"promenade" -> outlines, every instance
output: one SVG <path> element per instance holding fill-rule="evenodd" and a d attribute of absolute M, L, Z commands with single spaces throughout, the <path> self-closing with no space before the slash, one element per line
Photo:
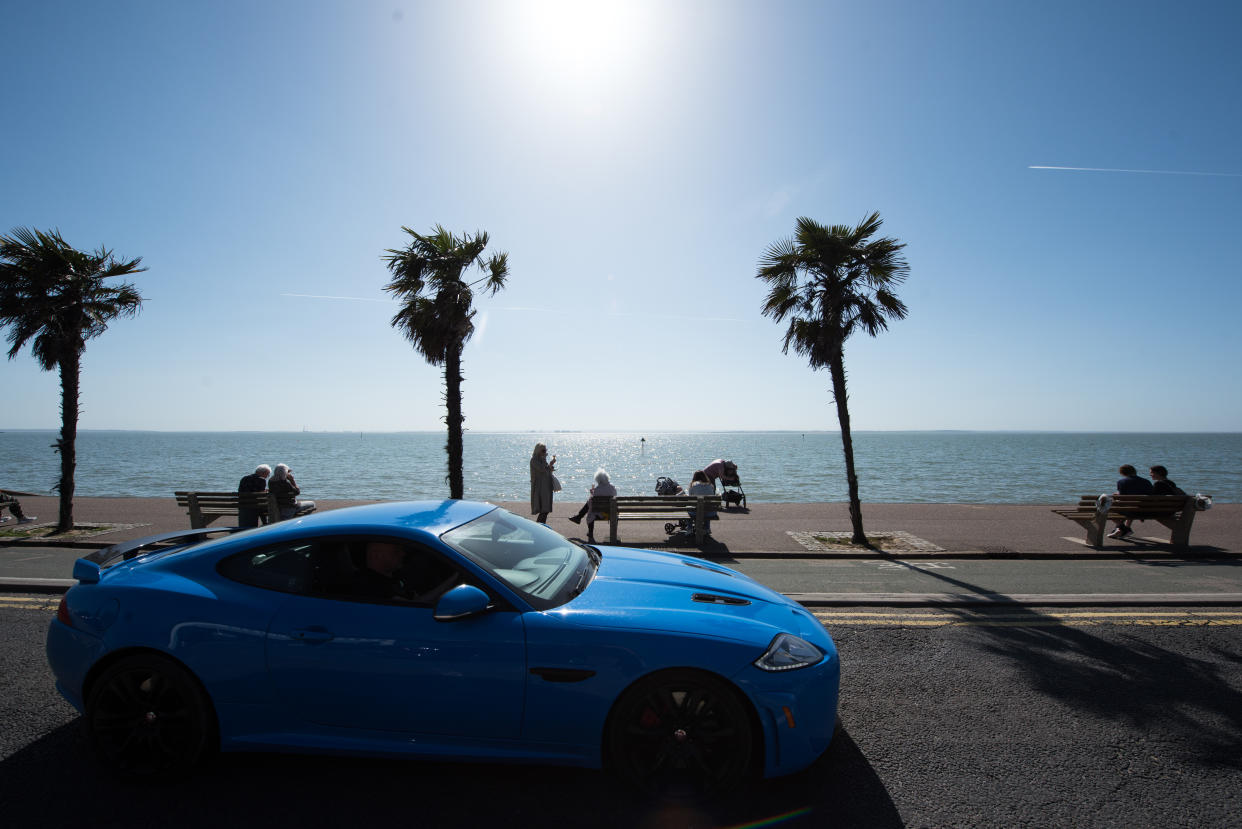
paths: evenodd
<path fill-rule="evenodd" d="M 1001 567 L 1005 561 L 1054 561 L 1059 572 L 1088 573 L 1089 567 L 1064 562 L 1152 561 L 1159 562 L 1217 562 L 1242 567 L 1242 504 L 1219 504 L 1196 516 L 1189 549 L 1177 551 L 1168 544 L 1168 530 L 1152 521 L 1135 524 L 1136 532 L 1128 540 L 1107 540 L 1102 550 L 1086 547 L 1081 527 L 1049 511 L 1052 505 L 862 504 L 867 535 L 888 537 L 880 552 L 832 543 L 832 536 L 850 533 L 846 503 L 752 503 L 747 511 L 723 512 L 713 526 L 713 538 L 702 548 L 669 546 L 661 521 L 632 521 L 620 523 L 621 544 L 687 553 L 739 567 L 768 582 L 774 566 L 799 574 L 797 591 L 784 590 L 791 595 L 813 597 L 837 596 L 833 575 L 823 567 L 824 562 L 973 560 Z M 47 580 L 49 589 L 65 589 L 74 557 L 110 544 L 189 527 L 189 518 L 171 496 L 167 498 L 75 498 L 75 523 L 101 525 L 98 532 L 72 540 L 0 541 L 0 589 L 18 586 L 24 580 Z M 586 540 L 586 527 L 568 521 L 579 505 L 559 500 L 548 523 L 564 536 Z M 27 514 L 38 516 L 38 524 L 54 523 L 59 502 L 53 497 L 22 498 Z M 1072 593 L 1083 604 L 1100 595 L 1087 580 L 1078 580 Z M 1209 590 L 1176 590 L 1189 603 L 1202 603 L 1204 596 L 1221 591 L 1218 585 Z M 370 502 L 366 501 L 316 501 L 321 511 Z M 527 502 L 499 503 L 517 515 L 529 515 Z M 607 524 L 596 525 L 596 540 L 607 542 Z M 1242 598 L 1228 590 L 1229 603 Z M 213 525 L 226 526 L 224 518 Z"/>

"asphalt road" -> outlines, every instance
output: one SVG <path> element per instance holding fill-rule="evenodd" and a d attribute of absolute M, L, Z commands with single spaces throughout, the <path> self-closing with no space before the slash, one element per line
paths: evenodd
<path fill-rule="evenodd" d="M 1197 594 L 1242 595 L 1242 558 L 1182 559 L 1166 556 L 1091 559 L 1070 561 L 1062 559 L 994 559 L 948 555 L 937 559 L 818 559 L 738 556 L 712 559 L 736 569 L 785 594 L 928 594 L 999 595 L 1118 594 L 1151 596 Z M 0 547 L 0 577 L 67 580 L 71 575 L 74 561 L 90 551 L 49 547 L 15 547 Z"/>
<path fill-rule="evenodd" d="M 191 781 L 168 786 L 131 786 L 114 781 L 90 758 L 73 710 L 55 694 L 43 654 L 43 637 L 56 598 L 0 595 L 0 722 L 0 814 L 9 826 L 299 826 L 374 825 L 563 827 L 732 826 L 784 816 L 779 826 L 968 826 L 1217 827 L 1242 826 L 1242 611 L 1234 609 L 1071 610 L 1053 614 L 1022 610 L 819 610 L 838 643 L 843 665 L 841 728 L 829 751 L 806 773 L 759 783 L 716 802 L 695 807 L 638 802 L 600 773 L 535 766 L 511 767 L 262 755 L 228 756 Z"/>
<path fill-rule="evenodd" d="M 939 559 L 884 560 L 872 559 L 809 560 L 805 559 L 740 559 L 722 562 L 785 594 L 809 593 L 1028 594 L 1182 594 L 1193 593 L 1242 594 L 1242 559 L 1193 560 L 1176 558 L 1072 560 L 1044 559 L 1016 560 L 946 557 Z"/>

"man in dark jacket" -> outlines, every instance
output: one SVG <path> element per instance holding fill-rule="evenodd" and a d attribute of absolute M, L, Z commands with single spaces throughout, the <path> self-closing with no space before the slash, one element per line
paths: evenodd
<path fill-rule="evenodd" d="M 257 467 L 254 473 L 245 476 L 239 481 L 238 494 L 266 492 L 267 487 L 267 479 L 271 473 L 271 469 L 268 465 L 264 464 Z M 239 527 L 257 527 L 260 522 L 260 513 L 252 508 L 239 508 Z"/>
<path fill-rule="evenodd" d="M 1153 495 L 1153 486 L 1150 480 L 1137 476 L 1137 471 L 1135 467 L 1129 464 L 1124 464 L 1119 468 L 1119 472 L 1122 476 L 1117 482 L 1116 495 Z M 1115 522 L 1117 526 L 1109 535 L 1110 538 L 1122 538 L 1133 533 L 1131 526 L 1132 519 L 1120 519 Z"/>
<path fill-rule="evenodd" d="M 1149 468 L 1153 483 L 1153 494 L 1158 495 L 1178 495 L 1183 496 L 1187 494 L 1182 490 L 1172 481 L 1168 477 L 1168 473 L 1167 468 L 1162 465 L 1154 465 Z"/>

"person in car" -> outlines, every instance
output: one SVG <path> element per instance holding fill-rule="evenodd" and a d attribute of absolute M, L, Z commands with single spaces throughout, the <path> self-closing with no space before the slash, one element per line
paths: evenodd
<path fill-rule="evenodd" d="M 401 545 L 392 542 L 378 541 L 371 541 L 366 544 L 361 567 L 355 573 L 352 586 L 352 593 L 359 597 L 380 599 L 405 598 L 409 595 L 407 588 L 399 574 L 405 562 L 405 552 Z"/>

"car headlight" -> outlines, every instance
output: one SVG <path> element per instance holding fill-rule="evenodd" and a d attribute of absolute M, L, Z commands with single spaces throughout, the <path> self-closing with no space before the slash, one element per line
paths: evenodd
<path fill-rule="evenodd" d="M 773 640 L 764 654 L 752 664 L 763 670 L 775 672 L 792 670 L 816 664 L 823 659 L 825 653 L 818 647 L 794 635 L 782 633 Z"/>

